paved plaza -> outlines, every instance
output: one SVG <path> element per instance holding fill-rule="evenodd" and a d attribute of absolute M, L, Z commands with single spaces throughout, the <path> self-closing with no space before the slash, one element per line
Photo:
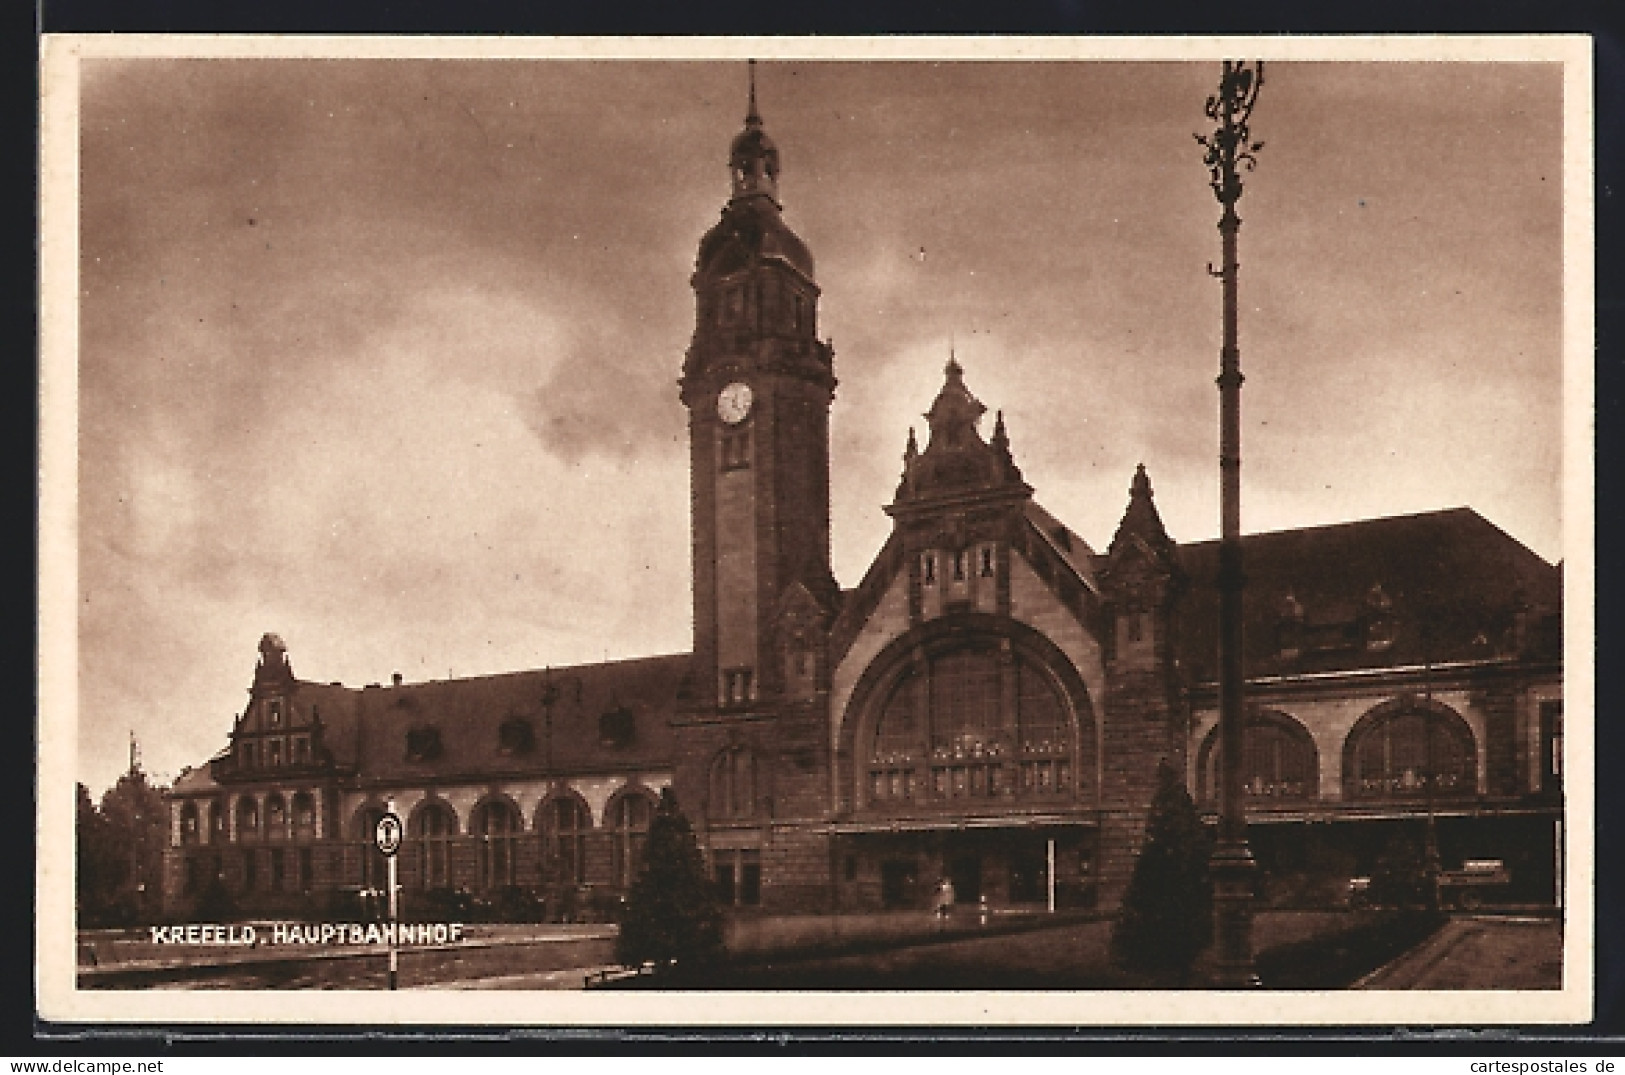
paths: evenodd
<path fill-rule="evenodd" d="M 1457 917 L 1426 942 L 1366 978 L 1357 988 L 1379 990 L 1413 990 L 1494 989 L 1517 990 L 1558 989 L 1562 986 L 1562 922 L 1550 918 L 1481 916 Z"/>

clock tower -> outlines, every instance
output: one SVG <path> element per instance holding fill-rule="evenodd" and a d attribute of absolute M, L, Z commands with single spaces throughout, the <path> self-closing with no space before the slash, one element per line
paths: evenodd
<path fill-rule="evenodd" d="M 816 336 L 818 291 L 810 251 L 782 220 L 778 192 L 780 156 L 757 111 L 753 76 L 746 123 L 729 148 L 731 194 L 718 222 L 701 240 L 691 283 L 696 297 L 696 325 L 681 377 L 681 400 L 689 410 L 693 558 L 694 658 L 691 703 L 698 714 L 760 716 L 776 712 L 785 698 L 805 695 L 822 675 L 822 652 L 813 653 L 807 623 L 828 620 L 837 591 L 830 567 L 828 416 L 835 385 L 831 347 Z"/>

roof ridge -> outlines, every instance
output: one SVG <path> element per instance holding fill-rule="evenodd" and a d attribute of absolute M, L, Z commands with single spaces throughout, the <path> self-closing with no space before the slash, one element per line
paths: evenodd
<path fill-rule="evenodd" d="M 573 673 L 588 669 L 597 669 L 663 662 L 691 658 L 692 651 L 647 655 L 568 665 L 553 665 L 470 675 L 407 681 L 389 687 L 390 691 L 442 684 L 456 684 L 542 674 Z M 353 686 L 339 682 L 325 682 L 295 678 L 296 685 L 359 692 L 367 688 L 361 686 Z"/>
<path fill-rule="evenodd" d="M 1341 521 L 1245 532 L 1242 536 L 1244 540 L 1250 538 L 1354 528 L 1407 520 L 1458 515 L 1470 516 L 1487 524 L 1504 534 L 1506 533 L 1470 506 L 1460 505 L 1453 507 Z M 1219 544 L 1219 537 L 1180 543 L 1181 548 L 1188 549 Z M 1517 541 L 1512 535 L 1505 534 L 1510 540 Z"/>

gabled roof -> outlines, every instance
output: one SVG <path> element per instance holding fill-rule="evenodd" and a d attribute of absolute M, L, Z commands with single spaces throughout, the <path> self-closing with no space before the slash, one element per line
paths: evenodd
<path fill-rule="evenodd" d="M 1560 646 L 1554 634 L 1562 598 L 1561 571 L 1467 507 L 1244 536 L 1244 674 L 1258 676 L 1486 659 L 1520 652 L 1517 610 L 1526 604 L 1521 653 L 1532 656 L 1559 656 Z M 1216 584 L 1218 541 L 1179 546 L 1177 557 L 1191 579 L 1180 622 L 1179 648 L 1186 673 L 1194 683 L 1216 678 L 1218 597 Z M 1281 656 L 1281 624 L 1292 617 L 1294 604 L 1300 612 L 1302 647 L 1297 657 Z M 1370 648 L 1360 624 L 1384 618 L 1393 641 L 1386 647 Z"/>
<path fill-rule="evenodd" d="M 324 730 L 323 740 L 339 768 L 353 770 L 361 781 L 479 779 L 505 775 L 626 771 L 669 767 L 674 752 L 669 724 L 690 660 L 689 654 L 673 655 L 468 678 L 357 688 L 303 681 L 295 682 L 293 696 L 301 706 L 317 705 Z M 600 718 L 621 709 L 633 715 L 631 740 L 618 743 L 601 738 Z M 439 751 L 422 760 L 408 759 L 407 732 L 432 727 L 438 740 Z M 504 753 L 501 729 L 510 719 L 530 724 L 531 749 Z"/>
<path fill-rule="evenodd" d="M 200 766 L 184 768 L 172 784 L 170 790 L 170 794 L 198 793 L 212 791 L 220 786 L 213 778 L 208 763 Z"/>
<path fill-rule="evenodd" d="M 1067 564 L 1090 591 L 1098 595 L 1099 587 L 1093 565 L 1096 555 L 1085 539 L 1067 527 L 1035 501 L 1029 500 L 1025 506 L 1025 514 L 1029 524 L 1063 562 Z"/>

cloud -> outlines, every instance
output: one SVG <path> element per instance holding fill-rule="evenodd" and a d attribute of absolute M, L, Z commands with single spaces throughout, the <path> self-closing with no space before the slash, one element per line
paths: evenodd
<path fill-rule="evenodd" d="M 153 769 L 171 772 L 218 747 L 247 685 L 260 632 L 282 632 L 302 675 L 349 682 L 488 671 L 685 649 L 690 631 L 687 444 L 676 382 L 692 329 L 694 248 L 727 197 L 726 152 L 745 105 L 739 64 L 143 60 L 92 65 L 83 84 L 80 337 L 81 773 L 100 787 L 122 768 L 125 728 L 137 727 Z M 1217 532 L 1216 430 L 1220 292 L 1205 267 L 1218 259 L 1217 213 L 1194 142 L 1212 65 L 785 63 L 759 70 L 761 109 L 783 155 L 785 216 L 818 258 L 821 334 L 834 336 L 839 387 L 831 418 L 833 553 L 838 579 L 854 584 L 885 537 L 907 431 L 935 397 L 952 339 L 973 392 L 1006 415 L 1015 456 L 1044 504 L 1101 548 L 1120 519 L 1135 462 L 1148 463 L 1170 532 L 1197 541 Z M 1244 521 L 1250 530 L 1469 503 L 1549 556 L 1559 551 L 1560 86 L 1552 70 L 1524 64 L 1274 66 L 1256 122 L 1267 145 L 1243 202 Z"/>

